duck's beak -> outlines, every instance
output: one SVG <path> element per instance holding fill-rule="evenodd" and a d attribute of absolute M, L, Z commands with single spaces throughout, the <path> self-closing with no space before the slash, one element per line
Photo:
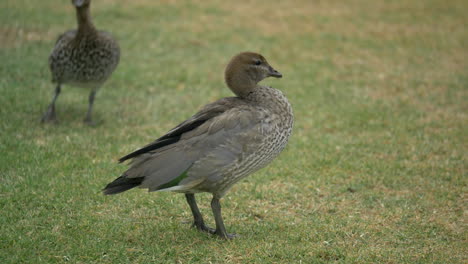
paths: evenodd
<path fill-rule="evenodd" d="M 72 0 L 73 5 L 77 6 L 75 7 L 79 7 L 83 6 L 84 2 L 84 0 Z"/>
<path fill-rule="evenodd" d="M 270 66 L 269 66 L 268 70 L 269 68 L 268 76 L 279 78 L 282 78 L 282 74 Z"/>

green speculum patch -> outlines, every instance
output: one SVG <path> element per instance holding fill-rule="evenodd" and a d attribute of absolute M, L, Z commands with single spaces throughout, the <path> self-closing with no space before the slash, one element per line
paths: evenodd
<path fill-rule="evenodd" d="M 166 183 L 159 186 L 158 186 L 157 190 L 165 189 L 168 188 L 176 186 L 184 179 L 188 176 L 187 173 L 190 167 L 180 175 L 174 179 L 169 182 Z"/>

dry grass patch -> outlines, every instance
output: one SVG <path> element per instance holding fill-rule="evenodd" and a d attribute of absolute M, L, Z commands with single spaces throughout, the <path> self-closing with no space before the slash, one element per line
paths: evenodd
<path fill-rule="evenodd" d="M 48 42 L 52 41 L 57 38 L 58 35 L 51 31 L 44 31 L 28 29 L 15 27 L 8 27 L 2 26 L 4 27 L 0 27 L 0 47 L 5 49 L 10 48 L 14 48 L 27 43 L 34 42 Z"/>

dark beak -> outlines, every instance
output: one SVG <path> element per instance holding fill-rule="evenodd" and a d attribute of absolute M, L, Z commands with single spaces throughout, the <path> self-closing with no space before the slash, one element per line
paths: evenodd
<path fill-rule="evenodd" d="M 75 6 L 75 7 L 79 7 L 83 6 L 84 2 L 84 0 L 74 0 L 72 1 Z"/>
<path fill-rule="evenodd" d="M 270 66 L 269 65 L 269 70 L 268 75 L 272 77 L 281 78 L 282 78 L 282 74 Z"/>

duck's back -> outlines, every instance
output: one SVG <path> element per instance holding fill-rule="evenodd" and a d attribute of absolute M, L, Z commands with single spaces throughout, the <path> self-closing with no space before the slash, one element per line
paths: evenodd
<path fill-rule="evenodd" d="M 52 78 L 53 82 L 68 83 L 80 86 L 98 86 L 107 80 L 118 64 L 120 57 L 120 49 L 117 42 L 109 33 L 102 31 L 96 31 L 91 34 L 81 35 L 75 30 L 70 30 L 59 37 L 52 52 L 49 57 L 49 64 L 52 74 Z"/>

